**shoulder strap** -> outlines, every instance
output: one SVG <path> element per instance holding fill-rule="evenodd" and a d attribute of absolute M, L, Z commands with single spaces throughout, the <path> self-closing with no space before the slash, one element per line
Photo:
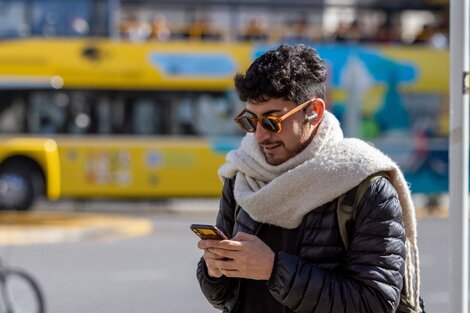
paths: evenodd
<path fill-rule="evenodd" d="M 373 182 L 381 177 L 386 177 L 388 180 L 389 178 L 386 172 L 380 172 L 374 174 L 363 180 L 360 184 L 349 191 L 342 195 L 338 198 L 337 207 L 337 216 L 340 235 L 344 246 L 346 250 L 348 250 L 350 241 L 348 228 L 348 224 L 353 221 L 354 221 L 357 207 L 362 198 L 366 192 Z"/>
<path fill-rule="evenodd" d="M 235 201 L 235 206 L 233 214 L 233 218 L 234 224 L 235 225 L 237 218 L 239 212 L 241 208 L 239 204 Z M 234 187 L 234 183 L 235 183 L 236 176 L 232 177 L 233 181 L 232 187 L 233 187 Z M 232 188 L 232 192 L 233 192 L 233 188 Z"/>
<path fill-rule="evenodd" d="M 237 202 L 234 210 L 234 224 L 236 223 L 237 217 L 241 207 L 240 206 Z"/>

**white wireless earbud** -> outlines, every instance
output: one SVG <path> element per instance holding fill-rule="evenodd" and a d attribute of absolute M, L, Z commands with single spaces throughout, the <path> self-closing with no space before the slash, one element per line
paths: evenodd
<path fill-rule="evenodd" d="M 307 117 L 307 121 L 310 121 L 315 119 L 319 116 L 318 115 L 315 111 L 313 114 Z"/>

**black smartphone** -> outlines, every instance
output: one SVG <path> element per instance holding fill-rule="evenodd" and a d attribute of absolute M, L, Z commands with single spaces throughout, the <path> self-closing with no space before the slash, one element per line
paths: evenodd
<path fill-rule="evenodd" d="M 206 239 L 217 240 L 223 240 L 228 239 L 226 235 L 219 229 L 215 226 L 211 225 L 199 224 L 194 224 L 190 225 L 191 230 L 200 238 L 204 240 Z"/>

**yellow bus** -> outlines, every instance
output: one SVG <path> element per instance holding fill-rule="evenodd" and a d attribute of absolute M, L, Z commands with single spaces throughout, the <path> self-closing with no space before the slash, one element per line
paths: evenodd
<path fill-rule="evenodd" d="M 217 167 L 223 162 L 225 151 L 238 145 L 238 139 L 226 138 L 240 133 L 231 120 L 242 106 L 232 90 L 233 74 L 247 66 L 251 58 L 249 46 L 234 44 L 204 44 L 190 45 L 183 43 L 137 45 L 127 42 L 112 42 L 104 40 L 28 40 L 0 41 L 0 77 L 9 86 L 2 86 L 0 122 L 4 136 L 0 145 L 0 178 L 4 199 L 20 202 L 16 207 L 24 207 L 30 204 L 36 191 L 45 189 L 48 198 L 135 197 L 215 196 L 219 193 L 220 182 L 216 174 Z M 83 50 L 94 49 L 107 56 L 98 61 L 83 55 Z M 18 137 L 21 132 L 35 137 Z M 214 62 L 221 67 L 212 69 Z"/>
<path fill-rule="evenodd" d="M 116 27 L 108 29 L 118 2 L 109 0 L 66 1 L 46 0 L 0 0 L 0 106 L 0 209 L 26 210 L 42 194 L 51 199 L 207 197 L 220 195 L 221 184 L 216 173 L 227 151 L 237 146 L 242 134 L 232 120 L 243 106 L 233 89 L 233 76 L 247 67 L 255 57 L 278 44 L 273 42 L 199 41 L 180 38 L 172 41 L 137 40 L 115 37 Z M 360 130 L 354 135 L 366 137 L 394 153 L 393 134 L 407 132 L 426 122 L 431 124 L 438 137 L 445 137 L 447 119 L 448 51 L 419 47 L 311 43 L 328 63 L 330 74 L 328 103 L 331 109 L 351 131 Z M 418 137 L 408 136 L 412 141 L 398 141 L 403 148 L 395 156 L 400 159 L 416 183 L 415 191 L 437 191 L 419 187 L 422 180 L 429 180 L 433 173 L 413 171 L 420 161 L 414 145 Z M 446 189 L 446 175 L 436 178 L 437 190 Z M 356 114 L 349 109 L 354 101 L 361 102 Z M 361 121 L 353 128 L 355 115 L 359 114 Z"/>

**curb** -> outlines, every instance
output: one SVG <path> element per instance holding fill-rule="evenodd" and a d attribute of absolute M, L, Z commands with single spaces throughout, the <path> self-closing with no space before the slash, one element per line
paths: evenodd
<path fill-rule="evenodd" d="M 176 199 L 156 200 L 90 200 L 60 200 L 55 202 L 47 201 L 39 201 L 34 206 L 32 211 L 58 212 L 84 212 L 112 214 L 139 215 L 152 213 L 159 214 L 184 214 L 188 213 L 193 214 L 217 214 L 219 207 L 219 198 L 186 198 Z"/>
<path fill-rule="evenodd" d="M 107 239 L 116 239 L 147 235 L 153 231 L 153 224 L 145 218 L 129 217 L 91 213 L 49 212 L 0 212 L 0 246 L 17 245 L 47 244 L 69 242 L 78 242 L 90 240 Z"/>

